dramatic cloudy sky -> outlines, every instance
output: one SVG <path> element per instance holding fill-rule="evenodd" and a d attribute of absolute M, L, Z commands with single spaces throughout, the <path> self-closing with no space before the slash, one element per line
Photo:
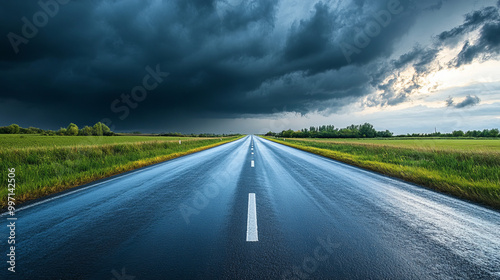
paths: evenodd
<path fill-rule="evenodd" d="M 352 123 L 370 122 L 379 130 L 388 129 L 397 133 L 446 131 L 500 127 L 500 1 L 445 0 L 320 0 L 95 0 L 81 1 L 57 0 L 23 1 L 6 0 L 0 2 L 0 72 L 0 125 L 15 124 L 55 129 L 73 122 L 81 126 L 103 120 L 117 131 L 243 132 L 256 133 L 325 124 L 343 127 Z"/>

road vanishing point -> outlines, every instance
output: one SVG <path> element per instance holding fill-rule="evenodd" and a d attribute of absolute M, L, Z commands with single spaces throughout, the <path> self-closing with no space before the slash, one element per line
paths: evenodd
<path fill-rule="evenodd" d="M 1 279 L 308 279 L 500 279 L 500 213 L 483 207 L 395 179 L 282 145 L 254 136 L 247 136 L 234 142 L 99 181 L 24 206 L 16 212 L 16 273 L 8 272 L 6 261 L 0 274 Z M 7 215 L 1 215 L 3 236 L 8 236 Z M 8 248 L 2 245 L 5 260 Z"/>

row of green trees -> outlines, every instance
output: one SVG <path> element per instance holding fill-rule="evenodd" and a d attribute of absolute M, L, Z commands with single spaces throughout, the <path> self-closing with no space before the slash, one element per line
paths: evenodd
<path fill-rule="evenodd" d="M 23 128 L 16 124 L 12 124 L 4 127 L 0 127 L 0 134 L 35 134 L 50 135 L 73 136 L 110 136 L 114 134 L 106 124 L 99 122 L 92 126 L 85 126 L 80 129 L 75 123 L 71 123 L 65 128 L 61 128 L 57 131 L 49 130 L 45 130 L 35 127 Z"/>
<path fill-rule="evenodd" d="M 287 138 L 370 138 L 393 137 L 393 133 L 387 130 L 383 131 L 376 131 L 372 125 L 368 123 L 360 125 L 351 125 L 345 128 L 338 129 L 331 125 L 325 125 L 317 127 L 312 126 L 308 129 L 306 128 L 296 131 L 289 129 L 278 133 L 268 132 L 265 136 L 271 136 Z M 442 133 L 438 132 L 426 134 L 424 133 L 417 133 L 395 136 L 398 137 L 464 137 L 477 138 L 482 137 L 495 138 L 500 137 L 500 130 L 495 128 L 496 129 L 472 130 L 465 132 L 461 130 L 456 130 L 451 133 Z"/>
<path fill-rule="evenodd" d="M 475 138 L 484 137 L 493 138 L 500 137 L 500 133 L 499 129 L 485 129 L 481 131 L 479 130 L 472 130 L 464 132 L 465 131 L 460 130 L 456 130 L 451 133 L 444 133 L 438 132 L 426 134 L 416 134 L 418 133 L 397 136 L 400 137 L 468 137 Z"/>
<path fill-rule="evenodd" d="M 221 134 L 207 133 L 193 134 L 195 133 L 188 134 L 184 134 L 177 132 L 168 132 L 166 133 L 162 133 L 158 135 L 160 136 L 179 137 L 226 137 L 239 136 L 242 134 Z"/>
<path fill-rule="evenodd" d="M 351 125 L 345 128 L 338 129 L 333 126 L 335 125 L 325 125 L 317 127 L 312 126 L 308 129 L 306 128 L 296 131 L 290 130 L 283 130 L 282 132 L 276 133 L 270 131 L 265 136 L 272 136 L 288 138 L 364 138 L 387 137 L 392 137 L 393 133 L 387 130 L 385 131 L 378 131 L 374 129 L 373 125 L 366 123 L 361 125 Z"/>

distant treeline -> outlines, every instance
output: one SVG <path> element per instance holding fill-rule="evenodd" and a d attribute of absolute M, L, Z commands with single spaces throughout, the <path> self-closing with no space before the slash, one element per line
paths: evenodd
<path fill-rule="evenodd" d="M 487 137 L 491 138 L 500 137 L 500 133 L 499 129 L 485 129 L 481 131 L 479 130 L 472 130 L 465 132 L 461 130 L 456 130 L 451 133 L 443 133 L 439 132 L 431 133 L 423 133 L 417 134 L 417 133 L 395 136 L 398 137 L 467 137 L 474 138 L 483 137 Z"/>
<path fill-rule="evenodd" d="M 180 137 L 226 137 L 239 136 L 242 134 L 215 134 L 211 133 L 191 134 L 184 134 L 176 132 L 170 132 L 168 133 L 162 133 L 158 135 L 161 136 Z"/>
<path fill-rule="evenodd" d="M 361 125 L 352 125 L 345 128 L 338 129 L 333 126 L 335 125 L 325 125 L 317 127 L 311 126 L 309 129 L 305 128 L 298 131 L 288 130 L 283 130 L 282 132 L 276 133 L 270 131 L 265 136 L 272 136 L 288 138 L 364 138 L 387 137 L 392 137 L 393 133 L 387 130 L 385 131 L 376 131 L 370 123 L 366 123 Z"/>
<path fill-rule="evenodd" d="M 145 135 L 140 132 L 124 133 L 117 134 L 111 131 L 108 126 L 98 121 L 93 127 L 85 126 L 80 129 L 75 123 L 71 123 L 65 128 L 61 128 L 57 131 L 40 129 L 35 127 L 23 128 L 16 124 L 12 124 L 4 127 L 0 127 L 0 134 L 38 134 L 52 136 L 108 136 L 129 134 Z M 191 134 L 184 134 L 176 132 L 168 132 L 170 133 L 152 134 L 147 134 L 151 136 L 162 136 L 185 137 L 227 137 L 238 136 L 241 134 L 215 134 L 211 133 Z"/>
<path fill-rule="evenodd" d="M 80 129 L 75 123 L 71 123 L 65 128 L 61 128 L 57 131 L 49 130 L 45 130 L 38 128 L 34 127 L 24 128 L 16 124 L 12 124 L 8 126 L 4 127 L 0 127 L 0 134 L 39 134 L 51 136 L 59 135 L 62 136 L 111 136 L 115 134 L 109 129 L 111 128 L 100 122 L 98 122 L 93 127 L 85 126 Z"/>
<path fill-rule="evenodd" d="M 308 129 L 306 128 L 296 131 L 290 129 L 277 133 L 270 131 L 264 135 L 268 136 L 272 136 L 286 138 L 384 138 L 393 137 L 393 133 L 388 130 L 382 131 L 378 131 L 374 129 L 373 125 L 366 123 L 361 125 L 351 125 L 345 128 L 335 128 L 334 125 L 325 125 L 317 127 L 312 126 Z M 451 133 L 441 133 L 439 132 L 427 134 L 416 134 L 418 133 L 394 136 L 395 137 L 500 137 L 499 129 L 492 129 L 490 130 L 486 129 L 482 131 L 475 130 L 464 132 L 460 130 L 454 131 Z"/>

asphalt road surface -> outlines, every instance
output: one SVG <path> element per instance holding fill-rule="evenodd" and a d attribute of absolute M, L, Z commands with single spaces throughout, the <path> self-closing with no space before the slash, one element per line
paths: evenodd
<path fill-rule="evenodd" d="M 235 142 L 107 179 L 27 206 L 16 213 L 16 273 L 9 272 L 7 238 L 9 234 L 7 216 L 2 214 L 2 269 L 0 279 L 114 279 L 118 280 L 165 279 L 500 279 L 500 213 L 410 184 L 255 137 L 249 136 Z"/>

